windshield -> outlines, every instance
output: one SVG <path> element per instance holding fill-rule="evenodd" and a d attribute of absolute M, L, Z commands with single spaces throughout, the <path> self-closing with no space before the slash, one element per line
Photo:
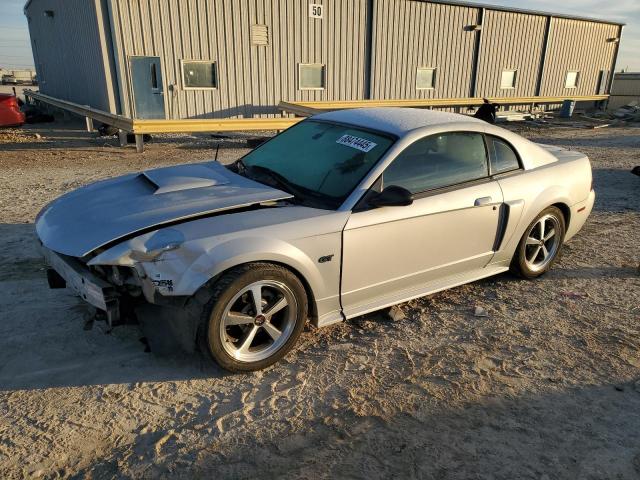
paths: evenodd
<path fill-rule="evenodd" d="M 248 174 L 260 181 L 271 181 L 279 188 L 286 190 L 304 200 L 310 199 L 335 209 L 341 204 L 388 149 L 395 140 L 386 136 L 348 126 L 311 120 L 306 120 L 289 129 L 256 149 L 242 159 L 242 163 Z"/>

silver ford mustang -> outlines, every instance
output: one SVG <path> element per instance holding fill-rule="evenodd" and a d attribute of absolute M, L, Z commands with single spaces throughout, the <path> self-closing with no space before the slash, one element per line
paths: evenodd
<path fill-rule="evenodd" d="M 279 134 L 227 168 L 214 161 L 157 169 L 98 182 L 63 195 L 43 209 L 35 222 L 46 260 L 50 287 L 70 287 L 114 324 L 130 311 L 152 320 L 168 317 L 172 334 L 188 347 L 198 344 L 223 367 L 237 372 L 265 368 L 282 358 L 294 345 L 308 318 L 317 326 L 324 326 L 511 269 L 528 280 L 550 269 L 564 244 L 582 228 L 593 206 L 592 172 L 588 158 L 577 152 L 533 143 L 511 132 L 465 116 L 416 109 L 376 108 L 333 112 L 316 115 Z"/>

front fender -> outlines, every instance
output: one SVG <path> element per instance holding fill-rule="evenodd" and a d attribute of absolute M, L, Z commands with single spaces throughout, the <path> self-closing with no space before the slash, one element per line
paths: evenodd
<path fill-rule="evenodd" d="M 209 280 L 219 274 L 238 265 L 253 262 L 274 262 L 283 264 L 297 271 L 308 283 L 314 293 L 322 295 L 327 291 L 327 286 L 324 278 L 316 264 L 307 254 L 295 246 L 282 240 L 271 238 L 250 237 L 246 238 L 229 240 L 214 246 L 200 255 L 180 276 L 174 280 L 174 290 L 173 295 L 192 295 Z M 158 266 L 161 264 L 152 264 Z"/>

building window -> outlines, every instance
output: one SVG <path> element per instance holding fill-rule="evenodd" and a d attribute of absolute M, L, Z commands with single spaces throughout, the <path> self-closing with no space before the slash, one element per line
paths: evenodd
<path fill-rule="evenodd" d="M 501 79 L 500 88 L 503 89 L 514 89 L 516 86 L 517 70 L 503 70 L 501 75 Z"/>
<path fill-rule="evenodd" d="M 320 90 L 325 88 L 325 64 L 299 64 L 299 90 Z"/>
<path fill-rule="evenodd" d="M 416 82 L 416 87 L 418 90 L 429 89 L 435 89 L 436 68 L 418 67 L 417 71 Z"/>
<path fill-rule="evenodd" d="M 218 80 L 217 75 L 216 62 L 206 61 L 201 61 L 184 60 L 182 61 L 183 83 L 184 89 L 213 89 L 218 88 Z"/>
<path fill-rule="evenodd" d="M 259 24 L 255 24 L 251 26 L 251 44 L 255 46 L 269 46 L 269 30 L 267 25 Z"/>
<path fill-rule="evenodd" d="M 152 89 L 157 90 L 158 90 L 158 81 L 157 68 L 156 63 L 151 63 L 150 67 L 151 71 L 150 70 L 151 79 L 151 83 Z"/>
<path fill-rule="evenodd" d="M 566 77 L 565 84 L 565 88 L 577 88 L 578 84 L 579 76 L 579 72 L 577 71 L 568 71 Z"/>

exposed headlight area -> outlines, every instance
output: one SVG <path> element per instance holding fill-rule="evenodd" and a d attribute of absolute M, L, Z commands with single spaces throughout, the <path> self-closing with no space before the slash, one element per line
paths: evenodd
<path fill-rule="evenodd" d="M 131 251 L 130 256 L 134 261 L 147 262 L 157 260 L 165 253 L 179 248 L 184 243 L 185 239 L 184 235 L 181 231 L 174 229 L 169 228 L 156 231 L 149 238 L 145 240 L 141 247 L 135 248 Z"/>
<path fill-rule="evenodd" d="M 138 297 L 142 294 L 141 281 L 140 277 L 136 269 L 131 267 L 115 266 L 97 265 L 90 267 L 90 270 L 97 276 L 103 279 L 118 289 L 119 293 L 130 295 L 134 297 Z"/>

